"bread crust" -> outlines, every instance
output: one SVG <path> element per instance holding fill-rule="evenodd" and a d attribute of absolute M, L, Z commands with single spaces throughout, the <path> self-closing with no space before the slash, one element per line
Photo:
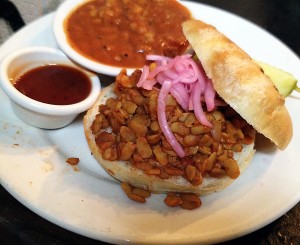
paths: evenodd
<path fill-rule="evenodd" d="M 292 122 L 289 114 L 284 104 L 285 100 L 278 92 L 270 78 L 266 76 L 258 65 L 240 48 L 214 27 L 198 20 L 188 20 L 182 24 L 184 34 L 200 60 L 207 75 L 212 81 L 214 88 L 221 97 L 234 109 L 251 125 L 260 133 L 272 141 L 282 150 L 286 148 L 292 137 L 293 133 Z"/>
<path fill-rule="evenodd" d="M 102 89 L 99 97 L 95 104 L 90 108 L 84 117 L 83 121 L 84 123 L 84 130 L 87 141 L 92 153 L 95 158 L 110 175 L 119 181 L 128 183 L 136 187 L 145 189 L 155 193 L 178 192 L 182 192 L 195 193 L 200 195 L 204 195 L 221 190 L 228 186 L 234 180 L 226 176 L 226 177 L 220 179 L 209 177 L 205 177 L 203 183 L 198 186 L 194 186 L 182 177 L 174 177 L 164 180 L 157 177 L 144 174 L 142 171 L 132 166 L 129 162 L 119 161 L 112 161 L 104 160 L 95 142 L 95 136 L 91 130 L 91 126 L 96 114 L 98 114 L 98 108 L 100 104 L 104 104 L 109 97 L 114 97 L 113 89 L 114 83 L 108 87 Z M 249 145 L 245 145 L 243 151 L 234 155 L 239 165 L 241 174 L 251 161 L 255 151 L 253 148 L 254 144 Z"/>

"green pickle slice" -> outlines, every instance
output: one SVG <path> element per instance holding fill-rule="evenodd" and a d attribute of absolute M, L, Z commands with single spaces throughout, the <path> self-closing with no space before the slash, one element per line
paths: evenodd
<path fill-rule="evenodd" d="M 272 80 L 279 93 L 285 97 L 289 96 L 292 92 L 294 90 L 298 92 L 300 92 L 300 88 L 298 87 L 297 86 L 297 79 L 292 75 L 289 73 L 273 66 L 264 63 L 259 61 L 255 61 L 262 69 L 265 74 Z"/>

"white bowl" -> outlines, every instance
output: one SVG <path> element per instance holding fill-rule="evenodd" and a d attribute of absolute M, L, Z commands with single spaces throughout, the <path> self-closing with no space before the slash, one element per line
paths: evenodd
<path fill-rule="evenodd" d="M 66 18 L 75 8 L 79 6 L 87 0 L 66 0 L 59 6 L 55 14 L 53 26 L 54 35 L 57 42 L 59 46 L 63 51 L 66 55 L 79 64 L 95 72 L 100 73 L 105 75 L 114 76 L 118 75 L 122 68 L 120 67 L 116 67 L 110 66 L 91 60 L 77 52 L 76 50 L 71 47 L 67 40 L 66 34 L 64 28 L 64 22 Z M 130 74 L 135 70 L 133 69 L 127 69 L 127 73 Z M 101 28 L 101 26 L 98 27 Z"/>
<path fill-rule="evenodd" d="M 77 116 L 77 115 L 91 107 L 96 100 L 100 92 L 101 86 L 98 76 L 79 67 L 69 60 L 64 53 L 56 49 L 45 47 L 28 47 L 13 52 L 5 57 L 1 62 L 0 71 L 0 84 L 3 90 L 10 99 L 12 107 L 16 115 L 25 122 L 33 126 L 46 129 L 52 129 L 64 127 L 72 122 Z M 68 105 L 55 105 L 43 103 L 30 98 L 18 91 L 14 86 L 14 82 L 19 76 L 36 67 L 48 64 L 59 64 L 71 66 L 81 70 L 89 76 L 91 83 L 91 91 L 87 98 L 80 102 Z"/>

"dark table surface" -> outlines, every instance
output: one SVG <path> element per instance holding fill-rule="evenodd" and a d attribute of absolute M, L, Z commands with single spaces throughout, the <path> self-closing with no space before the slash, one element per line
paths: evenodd
<path fill-rule="evenodd" d="M 0 244 L 99 244 L 103 243 L 73 233 L 57 226 L 40 217 L 25 207 L 16 200 L 0 185 Z M 277 37 L 289 46 L 296 54 L 300 55 L 300 0 L 295 0 L 204 0 L 199 2 L 204 3 L 221 8 L 234 13 L 247 19 L 267 30 Z M 224 243 L 225 244 L 300 244 L 300 202 L 294 208 L 274 222 L 261 229 L 243 237 Z M 0 0 L 0 18 L 4 18 L 16 32 L 24 23 L 18 15 L 18 11 L 7 1 Z"/>

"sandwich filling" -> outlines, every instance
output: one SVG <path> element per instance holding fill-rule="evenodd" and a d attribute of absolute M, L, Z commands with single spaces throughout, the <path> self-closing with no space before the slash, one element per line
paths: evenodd
<path fill-rule="evenodd" d="M 114 91 L 115 96 L 107 99 L 106 103 L 100 105 L 98 112 L 91 126 L 91 130 L 95 137 L 95 142 L 105 160 L 114 161 L 118 160 L 127 162 L 134 168 L 140 169 L 144 174 L 163 179 L 171 178 L 175 176 L 182 177 L 195 186 L 201 185 L 206 176 L 217 178 L 227 176 L 233 179 L 237 178 L 240 173 L 239 167 L 234 157 L 235 153 L 242 152 L 244 144 L 253 144 L 255 137 L 255 130 L 228 105 L 220 98 L 213 88 L 211 81 L 206 77 L 200 63 L 189 56 L 185 55 L 171 59 L 158 56 L 147 57 L 154 62 L 140 70 L 136 70 L 131 75 L 127 75 L 126 70 L 122 70 L 115 80 Z"/>

